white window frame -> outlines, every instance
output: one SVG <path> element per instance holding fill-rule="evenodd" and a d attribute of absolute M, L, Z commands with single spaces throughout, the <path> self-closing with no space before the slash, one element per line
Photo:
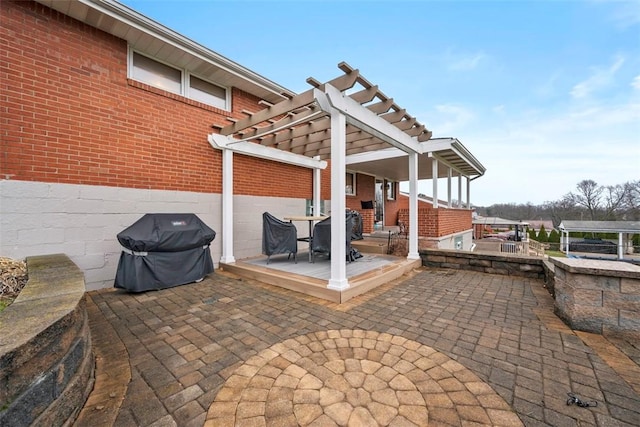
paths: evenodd
<path fill-rule="evenodd" d="M 348 191 L 348 187 L 346 184 L 345 189 L 345 195 L 351 196 L 355 196 L 356 194 L 356 173 L 354 172 L 346 171 L 346 174 L 352 176 L 352 183 L 353 183 L 351 192 Z"/>
<path fill-rule="evenodd" d="M 397 191 L 395 183 L 395 181 L 390 180 L 386 180 L 386 184 L 387 188 L 385 189 L 386 195 L 386 200 L 396 200 L 397 195 Z M 392 189 L 391 191 L 392 195 L 390 198 L 389 193 L 390 188 Z"/>
<path fill-rule="evenodd" d="M 180 91 L 176 92 L 168 90 L 143 81 L 140 82 L 167 92 L 180 95 L 199 103 L 227 111 L 231 111 L 231 92 L 229 88 L 215 83 L 197 74 L 192 74 L 187 70 L 176 66 L 167 62 L 158 59 L 129 47 L 128 53 L 127 68 L 128 77 L 133 80 L 139 81 L 133 77 L 134 71 L 133 61 L 134 53 L 147 58 L 158 63 L 174 69 L 180 72 L 181 76 L 180 83 Z M 205 82 L 223 89 L 225 93 L 224 102 L 224 107 L 217 105 L 213 105 L 190 97 L 191 81 L 191 75 Z"/>

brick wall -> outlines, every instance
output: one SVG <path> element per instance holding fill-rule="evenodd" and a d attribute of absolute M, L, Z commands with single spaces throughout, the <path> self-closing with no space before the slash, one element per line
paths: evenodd
<path fill-rule="evenodd" d="M 256 111 L 262 108 L 258 98 L 236 89 L 232 90 L 232 112 L 221 110 L 127 79 L 127 43 L 34 2 L 0 1 L 0 85 L 2 96 L 0 127 L 2 131 L 0 174 L 13 180 L 216 193 L 221 192 L 221 153 L 210 146 L 206 138 L 213 124 L 228 124 L 227 117 L 243 118 L 242 109 Z M 311 170 L 237 156 L 236 166 L 242 171 L 235 188 L 240 193 L 289 197 L 294 186 L 297 198 L 311 196 Z"/>
<path fill-rule="evenodd" d="M 420 203 L 418 210 L 418 235 L 425 237 L 440 237 L 468 230 L 472 228 L 472 215 L 471 211 L 462 209 L 434 208 L 425 207 L 426 203 Z M 409 209 L 400 209 L 399 214 L 399 220 L 409 224 Z"/>

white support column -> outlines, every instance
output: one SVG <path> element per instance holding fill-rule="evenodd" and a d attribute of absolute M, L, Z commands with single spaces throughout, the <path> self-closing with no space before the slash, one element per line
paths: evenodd
<path fill-rule="evenodd" d="M 462 196 L 462 174 L 458 172 L 458 208 L 462 208 L 463 207 Z"/>
<path fill-rule="evenodd" d="M 346 180 L 346 117 L 336 109 L 332 109 L 331 114 L 331 229 L 331 273 L 329 282 L 327 287 L 331 289 L 342 290 L 349 288 L 346 272 L 346 218 L 345 214 L 346 206 L 345 190 Z"/>
<path fill-rule="evenodd" d="M 223 160 L 222 193 L 222 255 L 220 261 L 222 263 L 231 263 L 235 262 L 233 251 L 233 241 L 234 237 L 233 230 L 233 177 L 233 151 L 226 149 L 222 151 Z"/>
<path fill-rule="evenodd" d="M 438 162 L 436 158 L 432 158 L 432 165 L 433 187 L 433 207 L 437 209 L 438 207 Z"/>
<path fill-rule="evenodd" d="M 417 196 L 418 190 L 418 153 L 413 152 L 408 154 L 409 164 L 409 177 L 410 187 L 409 210 L 409 247 L 407 259 L 419 259 L 420 257 L 418 251 L 418 200 Z"/>
<path fill-rule="evenodd" d="M 313 201 L 312 199 L 313 209 L 312 214 L 315 216 L 319 216 L 321 213 L 321 168 L 314 168 L 313 171 Z M 313 158 L 319 160 L 320 160 L 319 155 Z"/>
<path fill-rule="evenodd" d="M 467 202 L 466 205 L 467 209 L 471 209 L 470 192 L 470 187 L 471 181 L 469 177 L 467 177 L 466 180 L 466 187 L 467 193 L 466 198 Z"/>
<path fill-rule="evenodd" d="M 452 168 L 450 167 L 449 166 L 448 171 L 447 187 L 448 193 L 448 208 L 452 208 Z"/>
<path fill-rule="evenodd" d="M 623 245 L 623 233 L 621 232 L 619 232 L 618 245 L 618 258 L 619 260 L 623 260 L 624 258 L 624 249 L 625 249 Z"/>

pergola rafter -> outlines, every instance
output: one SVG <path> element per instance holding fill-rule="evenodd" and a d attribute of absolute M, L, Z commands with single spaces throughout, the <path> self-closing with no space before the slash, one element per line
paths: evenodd
<path fill-rule="evenodd" d="M 255 113 L 243 109 L 247 117 L 240 119 L 229 119 L 232 123 L 219 129 L 221 134 L 239 141 L 246 141 L 310 157 L 319 156 L 323 159 L 330 158 L 331 132 L 330 112 L 318 105 L 316 97 L 319 91 L 324 92 L 329 85 L 373 114 L 383 119 L 416 141 L 427 140 L 431 137 L 431 132 L 403 109 L 361 75 L 358 70 L 342 62 L 338 67 L 345 73 L 323 84 L 311 77 L 306 80 L 313 88 L 291 98 L 272 105 Z M 391 146 L 388 138 L 381 139 L 379 134 L 372 133 L 352 120 L 346 124 L 346 153 L 353 153 L 370 151 Z"/>

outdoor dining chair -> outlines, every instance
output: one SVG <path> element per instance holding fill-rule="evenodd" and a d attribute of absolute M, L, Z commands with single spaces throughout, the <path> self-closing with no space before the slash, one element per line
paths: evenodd
<path fill-rule="evenodd" d="M 314 227 L 312 245 L 312 250 L 314 258 L 316 253 L 326 254 L 329 258 L 331 254 L 331 216 L 317 223 Z M 362 237 L 353 232 L 359 218 L 359 214 L 354 211 L 347 211 L 345 219 L 346 233 L 346 257 L 348 262 L 354 261 L 362 256 L 357 249 L 353 248 L 351 244 L 351 240 L 357 240 Z"/>
<path fill-rule="evenodd" d="M 267 265 L 272 255 L 279 254 L 288 253 L 288 260 L 293 255 L 294 262 L 298 263 L 296 258 L 297 248 L 297 229 L 292 223 L 283 221 L 279 219 L 267 212 L 263 212 L 263 226 L 262 249 L 263 254 L 267 255 Z"/>

